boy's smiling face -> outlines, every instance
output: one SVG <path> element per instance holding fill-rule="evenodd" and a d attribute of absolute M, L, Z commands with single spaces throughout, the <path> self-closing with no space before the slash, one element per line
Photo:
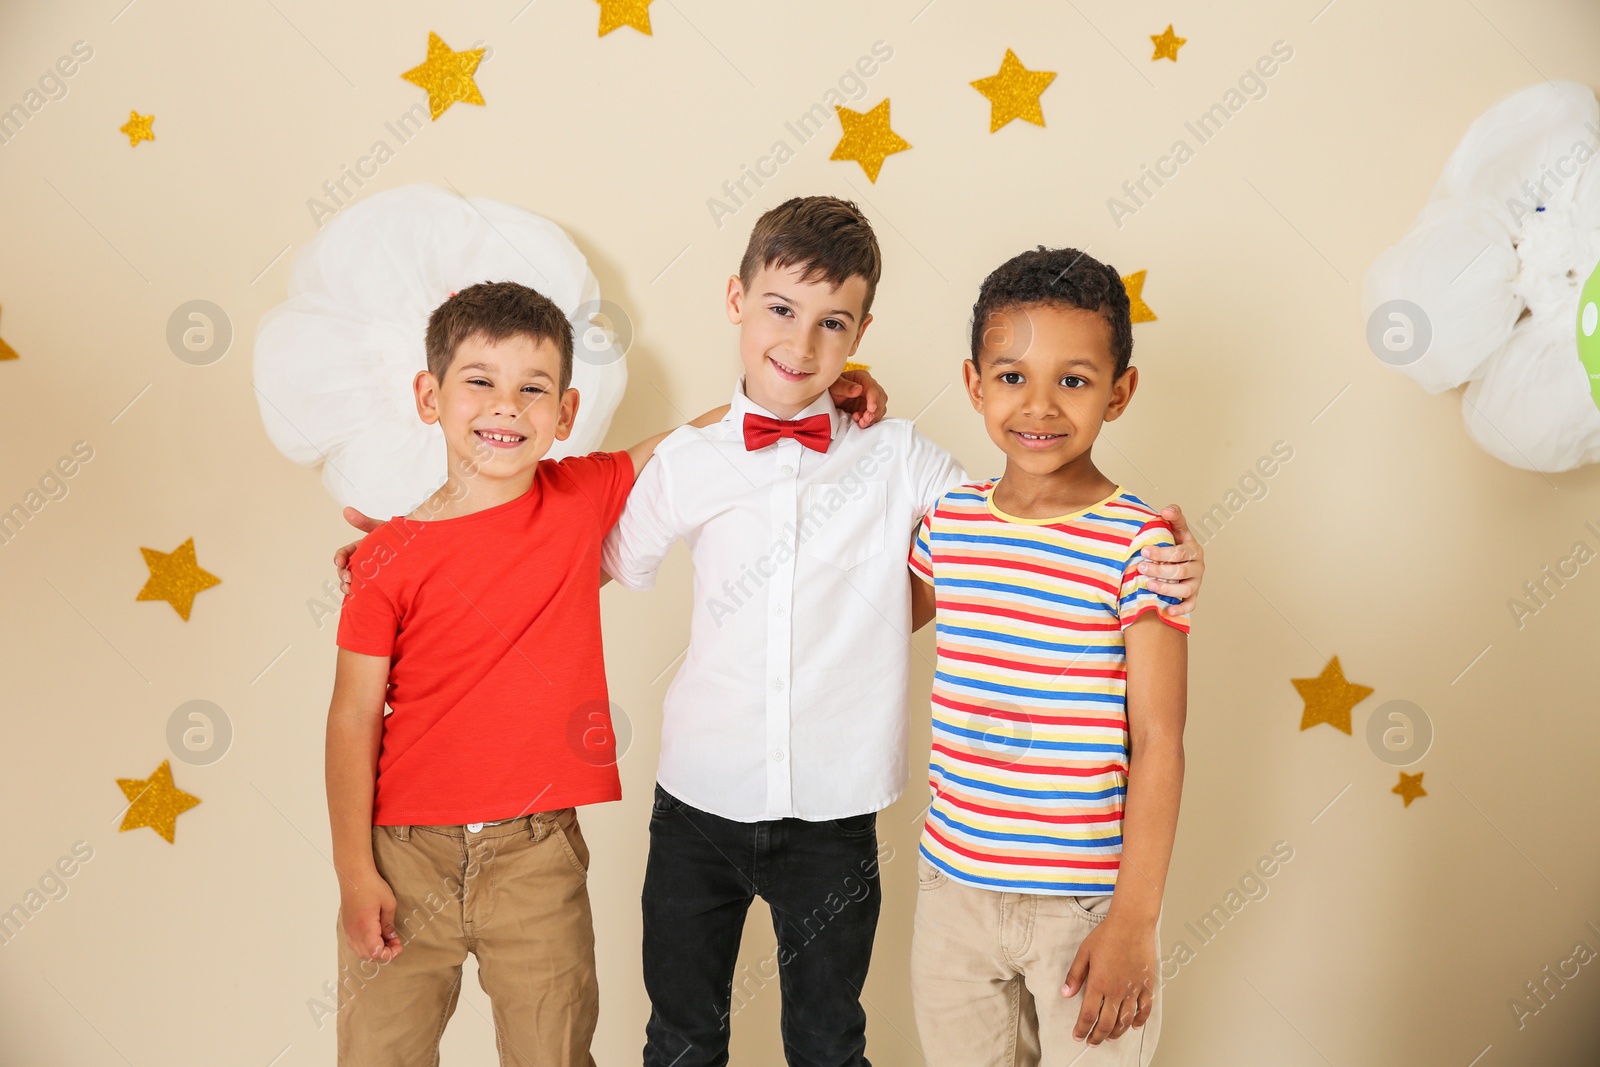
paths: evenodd
<path fill-rule="evenodd" d="M 806 269 L 804 263 L 785 268 L 763 267 L 745 288 L 736 275 L 729 279 L 725 305 L 729 320 L 740 326 L 740 353 L 745 376 L 745 395 L 778 418 L 791 418 L 829 389 L 855 352 L 871 316 L 863 313 L 867 292 L 866 278 L 851 275 L 835 288 L 824 279 L 800 280 Z"/>
<path fill-rule="evenodd" d="M 1041 476 L 1055 473 L 1088 456 L 1103 423 L 1117 418 L 1125 409 L 1137 385 L 1137 369 L 1129 367 L 1118 377 L 1109 324 L 1101 313 L 1068 306 L 1033 304 L 999 309 L 985 324 L 976 368 L 970 359 L 963 363 L 966 386 L 974 408 L 983 415 L 990 438 L 1005 452 L 1010 467 Z"/>
<path fill-rule="evenodd" d="M 425 423 L 438 423 L 445 434 L 452 472 L 476 470 L 476 475 L 499 479 L 528 477 L 557 440 L 564 440 L 571 432 L 579 401 L 576 389 L 559 390 L 563 354 L 552 341 L 523 334 L 495 341 L 474 333 L 459 344 L 441 381 L 425 370 L 413 381 L 418 413 Z"/>

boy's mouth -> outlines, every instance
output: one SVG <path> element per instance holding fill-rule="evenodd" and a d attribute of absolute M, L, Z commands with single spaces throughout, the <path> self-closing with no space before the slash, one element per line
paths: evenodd
<path fill-rule="evenodd" d="M 475 435 L 492 448 L 507 450 L 517 448 L 527 440 L 526 436 L 509 431 L 501 430 L 484 429 L 474 431 Z"/>
<path fill-rule="evenodd" d="M 1028 433 L 1021 431 L 1012 430 L 1010 435 L 1024 447 L 1035 450 L 1043 450 L 1052 447 L 1059 442 L 1066 439 L 1067 435 L 1063 433 L 1052 434 L 1038 433 Z"/>
<path fill-rule="evenodd" d="M 803 371 L 789 366 L 768 355 L 767 358 L 780 378 L 785 381 L 794 382 L 802 381 L 812 376 L 812 372 Z"/>

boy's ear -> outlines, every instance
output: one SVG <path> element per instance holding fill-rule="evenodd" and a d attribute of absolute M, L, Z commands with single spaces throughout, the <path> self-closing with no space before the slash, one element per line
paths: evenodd
<path fill-rule="evenodd" d="M 744 287 L 738 275 L 731 275 L 728 280 L 725 297 L 725 310 L 730 323 L 737 325 L 742 321 L 742 307 L 744 295 Z"/>
<path fill-rule="evenodd" d="M 1113 385 L 1111 399 L 1104 417 L 1104 421 L 1114 421 L 1124 412 L 1136 390 L 1138 381 L 1138 372 L 1136 367 L 1130 366 L 1116 380 Z"/>
<path fill-rule="evenodd" d="M 847 360 L 853 359 L 859 348 L 862 338 L 873 319 L 870 313 L 863 318 L 851 348 L 846 358 Z"/>
<path fill-rule="evenodd" d="M 981 374 L 973 359 L 969 358 L 962 362 L 964 383 L 969 399 L 975 411 L 982 413 L 983 395 L 982 389 Z"/>
<path fill-rule="evenodd" d="M 438 403 L 440 384 L 429 371 L 424 370 L 418 373 L 413 380 L 413 388 L 417 411 L 420 418 L 425 424 L 436 424 L 439 420 Z"/>
<path fill-rule="evenodd" d="M 579 406 L 580 396 L 577 389 L 569 387 L 562 393 L 559 403 L 558 420 L 555 431 L 556 440 L 565 440 L 570 436 Z"/>

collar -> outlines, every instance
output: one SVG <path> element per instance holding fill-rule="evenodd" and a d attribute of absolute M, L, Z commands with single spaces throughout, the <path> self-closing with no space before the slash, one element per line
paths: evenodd
<path fill-rule="evenodd" d="M 753 413 L 773 418 L 778 417 L 749 398 L 744 389 L 745 377 L 741 374 L 736 383 L 727 418 L 732 420 L 737 426 L 742 426 L 744 413 Z M 788 421 L 795 421 L 819 414 L 825 414 L 829 417 L 831 435 L 836 439 L 840 430 L 840 413 L 831 399 L 830 394 L 826 389 L 818 398 Z"/>

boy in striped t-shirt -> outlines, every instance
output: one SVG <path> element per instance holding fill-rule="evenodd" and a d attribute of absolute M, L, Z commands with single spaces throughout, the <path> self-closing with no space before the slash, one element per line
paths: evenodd
<path fill-rule="evenodd" d="M 1103 423 L 1121 416 L 1135 392 L 1129 300 L 1117 272 L 1074 249 L 1040 249 L 1017 256 L 988 275 L 974 309 L 971 361 L 962 364 L 969 398 L 1007 459 L 1003 476 L 946 492 L 918 527 L 910 559 L 916 625 L 938 613 L 929 807 L 919 851 L 920 888 L 913 938 L 913 995 L 928 1064 L 1074 1063 L 1081 1067 L 1149 1063 L 1160 1028 L 1157 923 L 1176 828 L 1183 771 L 1187 619 L 1161 610 L 1174 601 L 1147 588 L 1145 549 L 1174 543 L 1162 515 L 1099 471 L 1090 452 Z"/>

